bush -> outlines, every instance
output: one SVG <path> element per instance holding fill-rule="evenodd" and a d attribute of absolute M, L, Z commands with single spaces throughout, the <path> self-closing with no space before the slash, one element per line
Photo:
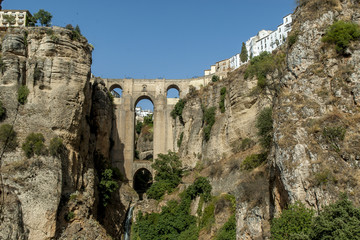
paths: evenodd
<path fill-rule="evenodd" d="M 64 216 L 66 217 L 64 217 L 67 222 L 71 221 L 75 216 L 75 213 L 71 211 L 69 212 Z"/>
<path fill-rule="evenodd" d="M 220 95 L 220 99 L 219 106 L 221 113 L 224 113 L 225 111 L 225 103 L 226 91 L 226 87 L 222 87 L 224 88 L 221 88 Z"/>
<path fill-rule="evenodd" d="M 29 158 L 35 155 L 34 154 L 38 155 L 42 155 L 46 154 L 46 147 L 44 144 L 45 140 L 44 136 L 40 133 L 30 133 L 26 138 L 25 142 L 23 143 L 22 148 L 28 158 Z"/>
<path fill-rule="evenodd" d="M 171 192 L 175 188 L 176 188 L 181 181 L 182 174 L 181 163 L 176 153 L 168 151 L 168 154 L 158 154 L 158 157 L 152 165 L 153 169 L 156 170 L 155 180 L 156 182 L 148 189 L 147 194 L 149 198 L 160 199 L 164 195 L 166 191 Z"/>
<path fill-rule="evenodd" d="M 288 36 L 288 47 L 291 48 L 296 42 L 298 38 L 299 33 L 297 32 L 295 32 L 291 34 Z"/>
<path fill-rule="evenodd" d="M 119 186 L 117 182 L 115 180 L 113 169 L 109 168 L 106 168 L 101 174 L 101 180 L 99 185 L 101 196 L 100 195 L 101 201 L 103 206 L 106 207 L 111 197 L 112 192 L 113 192 L 119 188 Z"/>
<path fill-rule="evenodd" d="M 250 64 L 245 71 L 244 78 L 247 79 L 247 78 L 256 76 L 258 80 L 257 85 L 260 89 L 263 89 L 268 85 L 266 79 L 266 75 L 280 68 L 284 62 L 285 58 L 284 54 L 273 55 L 267 52 L 262 52 L 259 56 L 253 57 L 250 62 Z"/>
<path fill-rule="evenodd" d="M 0 126 L 0 142 L 2 146 L 4 146 L 6 145 L 5 151 L 12 151 L 16 149 L 17 145 L 17 140 L 16 133 L 13 129 L 13 127 L 9 124 L 4 124 Z"/>
<path fill-rule="evenodd" d="M 170 113 L 174 120 L 178 116 L 181 123 L 183 123 L 182 113 L 186 103 L 186 100 L 180 99 L 176 104 L 174 107 L 174 109 L 170 112 L 172 113 Z"/>
<path fill-rule="evenodd" d="M 334 151 L 339 152 L 340 150 L 340 143 L 344 140 L 346 132 L 346 130 L 344 127 L 340 126 L 326 126 L 328 127 L 324 127 L 323 130 L 322 134 L 325 139 L 326 143 L 330 144 Z"/>
<path fill-rule="evenodd" d="M 27 86 L 23 85 L 21 85 L 18 90 L 18 102 L 23 105 L 26 103 L 27 98 L 29 94 L 29 90 Z"/>
<path fill-rule="evenodd" d="M 143 128 L 143 123 L 141 121 L 137 121 L 135 128 L 137 134 L 140 134 L 141 132 L 142 126 Z"/>
<path fill-rule="evenodd" d="M 177 144 L 178 148 L 180 148 L 183 138 L 184 134 L 183 131 L 180 135 L 179 140 L 178 138 Z"/>
<path fill-rule="evenodd" d="M 65 147 L 63 144 L 63 143 L 62 139 L 58 137 L 55 137 L 51 139 L 49 147 L 49 151 L 52 156 L 58 156 L 64 151 Z"/>
<path fill-rule="evenodd" d="M 215 75 L 213 75 L 211 80 L 213 81 L 211 82 L 216 82 L 220 80 L 219 76 Z"/>
<path fill-rule="evenodd" d="M 350 22 L 341 21 L 337 21 L 332 25 L 330 27 L 327 31 L 325 35 L 322 39 L 322 41 L 326 43 L 335 44 L 336 51 L 340 54 L 345 54 L 346 49 L 347 49 L 352 41 L 359 40 L 360 38 L 360 28 L 358 24 Z"/>
<path fill-rule="evenodd" d="M 211 193 L 212 187 L 210 184 L 209 180 L 204 177 L 198 177 L 192 185 L 187 188 L 186 193 L 191 199 L 193 199 L 198 196 L 201 196 L 205 202 L 208 202 L 211 198 Z"/>
<path fill-rule="evenodd" d="M 215 240 L 235 240 L 236 238 L 236 221 L 235 214 L 232 214 L 228 220 L 220 229 L 216 236 Z"/>
<path fill-rule="evenodd" d="M 285 209 L 278 218 L 274 218 L 271 223 L 271 235 L 272 239 L 277 240 L 299 239 L 295 237 L 302 236 L 306 236 L 303 238 L 299 238 L 302 239 L 308 239 L 307 235 L 308 236 L 312 228 L 312 220 L 314 215 L 314 211 L 307 209 L 301 202 L 297 202 L 289 206 L 288 209 Z M 321 239 L 320 237 L 315 239 Z"/>
<path fill-rule="evenodd" d="M 149 115 L 144 117 L 144 125 L 154 126 L 153 125 L 153 114 L 151 114 Z"/>
<path fill-rule="evenodd" d="M 312 228 L 311 229 L 310 238 L 313 239 L 360 239 L 360 208 L 355 208 L 351 201 L 348 199 L 346 195 L 342 195 L 338 201 L 328 206 L 324 207 L 318 216 L 314 219 Z"/>
<path fill-rule="evenodd" d="M 6 110 L 3 105 L 2 101 L 0 101 L 0 121 L 4 119 L 6 114 Z"/>
<path fill-rule="evenodd" d="M 204 109 L 203 120 L 205 124 L 204 131 L 204 137 L 205 141 L 208 141 L 210 139 L 211 129 L 215 122 L 215 117 L 216 109 L 215 107 L 211 107 L 206 109 Z"/>
<path fill-rule="evenodd" d="M 253 147 L 255 143 L 252 139 L 248 138 L 246 138 L 242 140 L 241 143 L 240 148 L 243 152 L 244 151 L 252 147 L 252 145 Z"/>
<path fill-rule="evenodd" d="M 258 130 L 257 134 L 260 138 L 260 143 L 264 150 L 268 150 L 270 148 L 272 140 L 273 132 L 273 127 L 272 110 L 270 107 L 266 107 L 261 111 L 256 120 L 256 127 Z"/>
<path fill-rule="evenodd" d="M 243 170 L 251 170 L 258 167 L 259 166 L 263 163 L 266 159 L 267 154 L 266 153 L 262 153 L 260 154 L 253 154 L 246 157 L 241 164 L 240 167 Z"/>

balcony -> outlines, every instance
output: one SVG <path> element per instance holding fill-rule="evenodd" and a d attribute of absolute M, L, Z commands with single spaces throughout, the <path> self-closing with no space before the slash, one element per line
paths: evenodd
<path fill-rule="evenodd" d="M 24 14 L 23 13 L 19 13 L 21 14 L 18 14 L 18 18 L 24 18 Z"/>

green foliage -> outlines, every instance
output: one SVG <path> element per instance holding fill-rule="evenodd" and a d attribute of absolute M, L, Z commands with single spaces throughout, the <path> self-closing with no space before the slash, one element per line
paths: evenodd
<path fill-rule="evenodd" d="M 182 173 L 182 168 L 181 170 L 182 165 L 180 160 L 176 153 L 168 151 L 168 154 L 159 154 L 158 157 L 152 165 L 153 169 L 156 170 L 155 180 L 156 182 L 148 189 L 147 194 L 149 198 L 160 199 L 166 192 L 171 192 L 175 188 L 176 188 L 181 181 Z"/>
<path fill-rule="evenodd" d="M 200 219 L 199 226 L 200 229 L 204 228 L 208 230 L 212 227 L 211 226 L 215 221 L 215 203 L 213 200 L 212 202 L 208 204 L 205 208 L 203 213 Z"/>
<path fill-rule="evenodd" d="M 137 134 L 140 134 L 141 132 L 142 126 L 143 128 L 143 123 L 141 121 L 137 121 L 135 128 Z"/>
<path fill-rule="evenodd" d="M 240 55 L 240 58 L 241 62 L 245 63 L 248 59 L 248 54 L 245 43 L 243 41 Z"/>
<path fill-rule="evenodd" d="M 215 240 L 235 240 L 236 238 L 236 221 L 235 214 L 232 214 L 228 220 L 220 229 L 216 236 Z"/>
<path fill-rule="evenodd" d="M 144 117 L 144 125 L 145 125 L 153 126 L 153 114 L 149 114 L 149 115 Z"/>
<path fill-rule="evenodd" d="M 266 80 L 266 75 L 272 72 L 273 72 L 281 67 L 285 60 L 285 54 L 283 54 L 273 55 L 267 52 L 262 52 L 260 55 L 252 58 L 249 65 L 246 70 L 244 76 L 245 79 L 256 76 L 258 81 L 257 85 L 260 89 L 264 89 L 268 84 Z"/>
<path fill-rule="evenodd" d="M 49 147 L 49 151 L 52 156 L 58 156 L 64 151 L 65 147 L 61 138 L 57 137 L 55 137 L 51 139 Z"/>
<path fill-rule="evenodd" d="M 112 105 L 114 102 L 114 98 L 113 94 L 109 91 L 107 91 L 107 94 L 109 99 Z"/>
<path fill-rule="evenodd" d="M 77 24 L 75 28 L 70 24 L 68 24 L 64 27 L 67 29 L 71 31 L 70 36 L 71 40 L 80 40 L 82 36 L 80 28 Z"/>
<path fill-rule="evenodd" d="M 323 130 L 322 134 L 328 144 L 330 144 L 334 151 L 339 152 L 340 150 L 340 143 L 344 140 L 346 132 L 346 130 L 344 127 L 340 126 L 327 126 L 323 128 Z"/>
<path fill-rule="evenodd" d="M 64 216 L 65 220 L 69 222 L 70 221 L 75 217 L 75 213 L 71 211 L 69 212 Z"/>
<path fill-rule="evenodd" d="M 310 232 L 312 228 L 312 220 L 314 215 L 314 211 L 307 209 L 301 202 L 296 202 L 295 204 L 289 205 L 288 209 L 284 209 L 279 218 L 274 218 L 271 223 L 271 236 L 273 240 L 278 240 L 299 239 L 295 237 L 302 236 L 306 236 L 300 239 L 308 239 L 306 237 Z"/>
<path fill-rule="evenodd" d="M 10 24 L 15 24 L 16 20 L 16 17 L 9 14 L 3 14 L 3 19 L 4 19 Z"/>
<path fill-rule="evenodd" d="M 352 203 L 347 197 L 346 195 L 342 195 L 340 199 L 335 203 L 325 207 L 323 209 L 320 213 L 314 220 L 311 233 L 310 234 L 310 239 L 319 239 L 323 240 L 328 239 L 337 239 L 341 240 L 350 239 L 360 239 L 360 208 L 355 208 Z"/>
<path fill-rule="evenodd" d="M 221 111 L 221 113 L 224 113 L 225 111 L 225 103 L 226 91 L 226 87 L 222 87 L 224 88 L 221 88 L 220 94 L 220 98 L 219 107 Z"/>
<path fill-rule="evenodd" d="M 184 133 L 183 131 L 180 135 L 179 139 L 178 139 L 177 143 L 178 149 L 180 147 L 183 139 Z"/>
<path fill-rule="evenodd" d="M 52 14 L 48 12 L 43 9 L 40 9 L 38 12 L 33 15 L 35 22 L 40 21 L 40 24 L 47 27 L 51 26 Z"/>
<path fill-rule="evenodd" d="M 11 151 L 16 149 L 17 145 L 17 140 L 16 133 L 13 129 L 13 127 L 9 124 L 4 124 L 0 126 L 0 142 L 3 148 L 6 145 L 5 151 Z"/>
<path fill-rule="evenodd" d="M 182 113 L 186 103 L 186 100 L 182 99 L 180 99 L 176 104 L 174 108 L 171 112 L 172 113 L 170 113 L 174 120 L 178 116 L 181 123 L 183 123 Z"/>
<path fill-rule="evenodd" d="M 208 202 L 211 198 L 211 193 L 212 187 L 210 184 L 209 180 L 204 177 L 198 177 L 192 185 L 187 188 L 186 193 L 191 199 L 193 199 L 197 196 L 201 196 L 205 202 Z"/>
<path fill-rule="evenodd" d="M 336 180 L 334 176 L 330 170 L 329 169 L 325 169 L 315 174 L 315 184 L 318 185 L 327 184 L 329 182 L 335 182 Z"/>
<path fill-rule="evenodd" d="M 21 85 L 18 90 L 18 102 L 23 105 L 25 104 L 30 91 L 29 90 L 27 86 L 23 85 Z"/>
<path fill-rule="evenodd" d="M 269 107 L 265 107 L 259 114 L 256 120 L 256 127 L 258 130 L 257 134 L 259 137 L 260 143 L 264 150 L 268 150 L 270 148 L 272 140 L 273 132 L 273 128 L 272 109 Z"/>
<path fill-rule="evenodd" d="M 246 138 L 241 141 L 240 149 L 243 151 L 244 151 L 250 148 L 255 144 L 253 140 L 249 138 Z"/>
<path fill-rule="evenodd" d="M 211 80 L 213 81 L 211 82 L 216 82 L 220 80 L 219 76 L 215 75 L 213 75 Z"/>
<path fill-rule="evenodd" d="M 26 156 L 29 158 L 33 156 L 35 155 L 33 154 L 39 155 L 43 155 L 47 153 L 45 143 L 44 145 L 45 140 L 44 136 L 40 133 L 30 133 L 26 138 L 24 144 L 23 142 L 22 148 Z"/>
<path fill-rule="evenodd" d="M 325 35 L 322 39 L 322 41 L 327 43 L 334 44 L 335 44 L 336 51 L 340 54 L 344 54 L 346 50 L 349 46 L 352 41 L 355 41 L 360 39 L 360 28 L 358 24 L 350 22 L 341 21 L 337 21 L 332 25 L 330 27 L 327 31 Z"/>
<path fill-rule="evenodd" d="M 293 33 L 288 36 L 288 47 L 291 48 L 296 42 L 298 38 L 299 34 L 300 33 L 296 31 L 296 32 Z"/>
<path fill-rule="evenodd" d="M 6 113 L 6 109 L 5 109 L 1 100 L 0 101 L 0 121 L 4 118 L 5 118 Z"/>
<path fill-rule="evenodd" d="M 267 155 L 266 153 L 262 153 L 260 154 L 253 154 L 246 157 L 241 164 L 240 167 L 243 170 L 251 170 L 259 166 L 266 160 Z"/>
<path fill-rule="evenodd" d="M 215 122 L 215 117 L 216 109 L 215 107 L 212 107 L 203 109 L 204 113 L 203 116 L 203 120 L 205 124 L 204 131 L 204 138 L 207 142 L 210 139 L 211 129 Z"/>
<path fill-rule="evenodd" d="M 99 186 L 101 195 L 100 194 L 101 201 L 103 206 L 106 207 L 111 197 L 112 192 L 113 192 L 119 188 L 119 186 L 116 180 L 115 181 L 115 176 L 114 172 L 112 168 L 106 168 L 101 174 L 101 178 Z"/>

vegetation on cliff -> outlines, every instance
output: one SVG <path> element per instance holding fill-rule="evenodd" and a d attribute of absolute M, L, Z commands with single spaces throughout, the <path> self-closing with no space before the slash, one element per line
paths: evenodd
<path fill-rule="evenodd" d="M 288 209 L 284 210 L 278 218 L 274 218 L 271 224 L 271 229 L 272 239 L 276 240 L 295 239 L 360 239 L 360 208 L 356 208 L 348 198 L 346 195 L 342 195 L 338 201 L 323 208 L 317 217 L 315 217 L 314 211 L 305 207 L 304 205 L 298 202 L 289 206 Z"/>

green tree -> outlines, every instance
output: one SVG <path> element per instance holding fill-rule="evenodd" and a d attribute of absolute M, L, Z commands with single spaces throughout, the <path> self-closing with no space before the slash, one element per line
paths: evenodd
<path fill-rule="evenodd" d="M 272 110 L 270 107 L 266 107 L 261 111 L 256 120 L 256 127 L 258 130 L 257 134 L 260 138 L 260 143 L 264 149 L 264 150 L 268 150 L 270 148 L 273 134 L 273 127 Z"/>
<path fill-rule="evenodd" d="M 41 9 L 36 13 L 34 14 L 34 18 L 36 22 L 39 21 L 42 26 L 47 26 L 47 27 L 51 26 L 51 21 L 53 16 L 48 12 L 43 9 Z"/>
<path fill-rule="evenodd" d="M 342 195 L 338 201 L 323 208 L 319 215 L 315 218 L 311 233 L 310 234 L 310 238 L 313 239 L 325 240 L 326 239 L 337 239 L 341 240 L 352 239 L 360 239 L 360 208 L 355 208 L 351 201 L 347 197 L 346 195 Z"/>
<path fill-rule="evenodd" d="M 247 61 L 248 59 L 248 54 L 245 43 L 243 41 L 242 46 L 241 52 L 240 55 L 240 59 L 242 63 L 243 61 L 243 63 Z"/>
<path fill-rule="evenodd" d="M 4 124 L 0 126 L 0 143 L 2 147 L 6 145 L 6 147 L 5 151 L 11 151 L 16 149 L 17 145 L 17 140 L 16 133 L 13 129 L 13 127 L 9 124 Z"/>
<path fill-rule="evenodd" d="M 314 211 L 306 208 L 302 203 L 296 202 L 295 204 L 289 205 L 288 209 L 285 209 L 278 218 L 274 218 L 271 223 L 271 239 L 276 240 L 280 240 L 301 239 L 306 240 L 304 239 L 309 239 L 308 236 L 312 228 L 312 220 L 314 215 Z M 302 236 L 302 238 L 298 237 Z"/>
<path fill-rule="evenodd" d="M 38 155 L 42 155 L 46 153 L 46 147 L 44 144 L 45 140 L 44 136 L 40 133 L 30 133 L 26 138 L 24 144 L 23 142 L 22 148 L 28 158 L 29 158 L 35 155 L 34 154 Z"/>
<path fill-rule="evenodd" d="M 136 129 L 136 133 L 139 134 L 141 133 L 141 130 L 143 126 L 143 123 L 141 121 L 137 121 L 135 129 Z"/>
<path fill-rule="evenodd" d="M 101 197 L 101 201 L 103 206 L 106 207 L 111 197 L 112 192 L 113 192 L 120 187 L 115 179 L 115 175 L 113 169 L 109 168 L 108 168 L 104 170 L 101 175 L 101 180 L 99 185 L 100 189 Z"/>
<path fill-rule="evenodd" d="M 182 114 L 184 108 L 186 103 L 186 100 L 182 99 L 180 99 L 176 104 L 170 114 L 175 120 L 177 116 L 178 116 L 181 123 L 183 123 Z"/>
<path fill-rule="evenodd" d="M 182 165 L 178 155 L 176 153 L 169 151 L 168 154 L 159 154 L 158 157 L 152 165 L 153 169 L 157 171 L 155 177 L 156 182 L 148 189 L 147 193 L 150 198 L 159 199 L 164 195 L 166 191 L 170 192 L 181 182 L 182 172 Z"/>

